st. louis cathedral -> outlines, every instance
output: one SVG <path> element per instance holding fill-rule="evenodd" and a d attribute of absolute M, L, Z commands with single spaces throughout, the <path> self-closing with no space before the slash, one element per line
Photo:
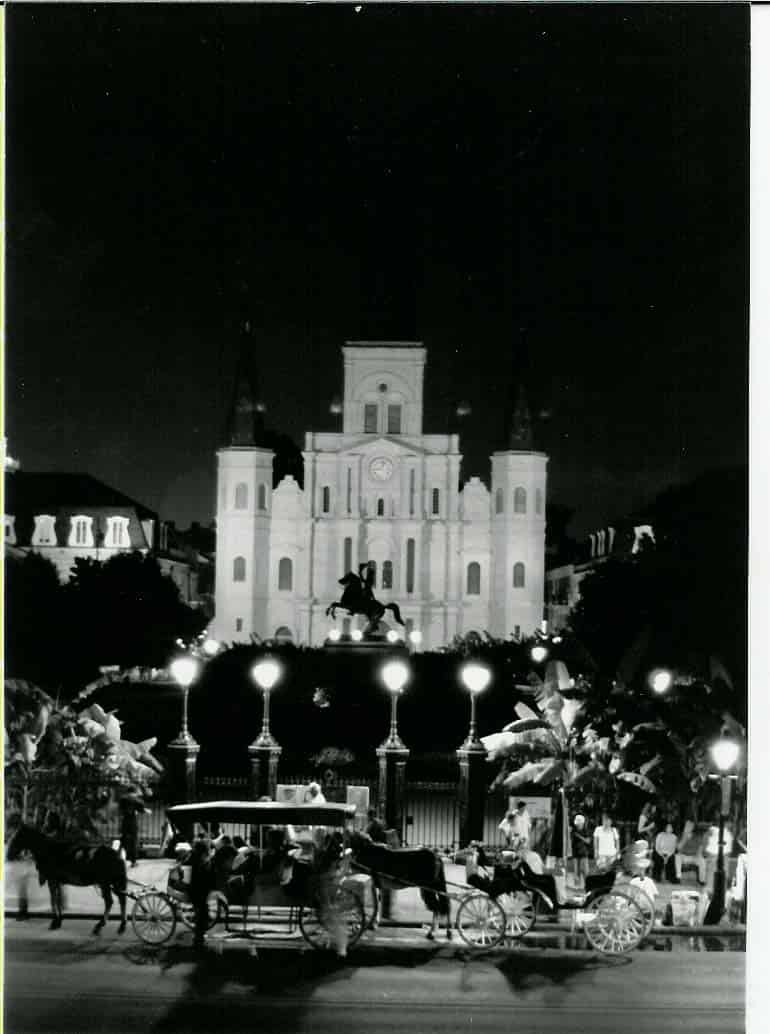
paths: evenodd
<path fill-rule="evenodd" d="M 424 649 L 435 649 L 472 630 L 502 637 L 531 634 L 543 617 L 546 478 L 547 455 L 533 449 L 529 417 L 522 395 L 510 416 L 506 447 L 491 454 L 491 490 L 476 476 L 460 486 L 460 435 L 426 433 L 423 426 L 423 380 L 428 350 L 415 341 L 348 341 L 343 347 L 344 386 L 341 432 L 305 432 L 303 487 L 287 476 L 273 489 L 273 452 L 265 445 L 263 421 L 248 366 L 240 371 L 227 443 L 218 453 L 217 506 L 216 613 L 212 633 L 225 641 L 275 638 L 316 645 L 325 642 L 333 626 L 345 634 L 367 623 L 338 610 L 335 622 L 325 615 L 329 605 L 341 596 L 340 578 L 369 560 L 374 576 L 374 594 L 382 603 L 397 602 L 408 631 L 419 631 Z"/>

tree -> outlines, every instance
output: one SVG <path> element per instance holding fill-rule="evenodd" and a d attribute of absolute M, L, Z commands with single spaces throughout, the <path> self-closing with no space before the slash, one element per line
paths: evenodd
<path fill-rule="evenodd" d="M 59 683 L 59 666 L 65 649 L 63 593 L 55 566 L 46 558 L 34 553 L 30 553 L 22 558 L 7 556 L 5 566 L 6 612 L 5 643 L 5 669 L 13 675 L 53 689 Z"/>

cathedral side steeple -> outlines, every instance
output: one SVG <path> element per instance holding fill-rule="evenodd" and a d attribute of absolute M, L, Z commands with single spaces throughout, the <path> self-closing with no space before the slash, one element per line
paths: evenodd
<path fill-rule="evenodd" d="M 233 398 L 228 418 L 226 438 L 226 447 L 257 447 L 265 445 L 265 429 L 263 411 L 263 406 L 260 400 L 256 356 L 256 339 L 249 321 L 245 321 L 242 328 L 236 369 Z"/>

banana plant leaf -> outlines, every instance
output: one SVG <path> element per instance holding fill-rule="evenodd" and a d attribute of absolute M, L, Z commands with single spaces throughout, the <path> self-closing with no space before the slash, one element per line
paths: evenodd
<path fill-rule="evenodd" d="M 519 733 L 539 728 L 545 729 L 549 728 L 549 723 L 543 719 L 538 717 L 525 718 L 518 719 L 503 727 L 503 732 Z"/>
<path fill-rule="evenodd" d="M 543 717 L 526 704 L 519 702 L 514 705 L 514 710 L 520 719 L 540 719 Z"/>
<path fill-rule="evenodd" d="M 537 781 L 537 777 L 546 769 L 550 767 L 551 762 L 531 762 L 527 763 L 517 770 L 507 775 L 502 784 L 506 789 L 513 789 L 529 783 L 533 783 Z"/>
<path fill-rule="evenodd" d="M 662 762 L 662 756 L 658 754 L 649 761 L 639 766 L 639 771 L 641 775 L 646 776 L 653 769 Z"/>
<path fill-rule="evenodd" d="M 629 783 L 635 786 L 644 792 L 651 794 L 656 793 L 656 787 L 646 776 L 633 772 L 622 772 L 617 775 L 618 779 Z"/>
<path fill-rule="evenodd" d="M 534 782 L 541 785 L 547 785 L 560 775 L 564 769 L 561 760 L 553 760 L 545 763 L 542 771 L 535 777 Z"/>

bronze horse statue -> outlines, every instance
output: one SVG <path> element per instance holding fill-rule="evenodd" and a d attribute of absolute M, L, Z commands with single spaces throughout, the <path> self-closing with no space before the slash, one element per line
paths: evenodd
<path fill-rule="evenodd" d="M 344 588 L 341 599 L 331 604 L 326 611 L 326 615 L 334 619 L 336 615 L 336 609 L 340 607 L 346 609 L 351 616 L 358 614 L 366 617 L 369 622 L 365 630 L 365 635 L 375 632 L 386 611 L 391 611 L 396 622 L 404 626 L 399 607 L 396 603 L 383 604 L 373 596 L 374 569 L 368 562 L 359 565 L 359 575 L 349 571 L 339 582 Z"/>

